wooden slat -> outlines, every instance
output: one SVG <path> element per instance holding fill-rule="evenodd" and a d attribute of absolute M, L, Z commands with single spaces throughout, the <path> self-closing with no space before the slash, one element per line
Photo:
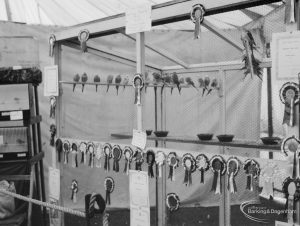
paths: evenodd
<path fill-rule="evenodd" d="M 207 72 L 223 70 L 241 70 L 241 68 L 245 65 L 240 61 L 226 61 L 228 62 L 208 63 L 198 64 L 194 64 L 190 65 L 188 69 L 185 69 L 180 66 L 166 66 L 162 68 L 163 71 L 169 73 L 176 72 L 179 74 L 192 73 L 203 72 Z M 270 58 L 264 58 L 261 63 L 260 67 L 265 68 L 269 68 L 273 65 Z"/>
<path fill-rule="evenodd" d="M 280 145 L 265 145 L 259 142 L 251 141 L 238 140 L 234 140 L 231 142 L 220 142 L 216 139 L 212 139 L 211 141 L 202 141 L 198 139 L 191 137 L 177 137 L 173 136 L 163 137 L 148 136 L 147 139 L 150 140 L 164 141 L 168 142 L 187 143 L 195 144 L 208 145 L 214 146 L 231 147 L 250 148 L 262 150 L 269 150 L 275 152 L 281 152 Z M 125 134 L 111 134 L 112 137 L 120 139 L 131 139 L 133 135 Z"/>
<path fill-rule="evenodd" d="M 77 38 L 79 32 L 83 29 L 87 29 L 90 33 L 90 37 L 96 37 L 117 32 L 117 30 L 124 29 L 126 21 L 125 15 L 124 13 L 109 17 L 74 26 L 68 29 L 55 33 L 56 39 L 58 41 Z M 152 24 L 153 26 L 165 24 L 167 23 L 180 21 L 190 19 L 190 12 L 193 5 L 200 3 L 199 0 L 186 0 L 184 1 L 173 1 L 162 4 L 156 5 L 152 7 Z M 280 0 L 230 0 L 218 1 L 204 0 L 200 2 L 205 6 L 206 10 L 206 15 L 211 15 L 224 12 L 250 7 L 277 2 Z"/>
<path fill-rule="evenodd" d="M 0 175 L 0 181 L 3 180 L 15 181 L 30 180 L 30 175 Z"/>

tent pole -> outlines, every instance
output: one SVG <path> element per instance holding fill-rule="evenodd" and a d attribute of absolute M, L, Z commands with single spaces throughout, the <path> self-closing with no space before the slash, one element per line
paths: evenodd
<path fill-rule="evenodd" d="M 271 68 L 268 67 L 266 70 L 267 70 L 267 96 L 268 114 L 268 136 L 271 137 L 273 136 L 273 118 L 272 101 L 272 87 L 271 72 Z M 266 47 L 267 49 L 267 57 L 270 57 L 270 43 L 267 43 Z M 269 152 L 269 159 L 273 159 L 273 152 Z"/>
<path fill-rule="evenodd" d="M 145 36 L 144 32 L 141 32 L 136 34 L 137 39 L 136 40 L 136 52 L 137 60 L 136 58 L 137 68 L 137 73 L 139 73 L 143 75 L 144 77 L 145 69 L 145 45 L 144 47 L 145 40 Z M 141 104 L 136 105 L 137 107 L 137 129 L 141 131 L 142 131 L 143 128 L 142 125 L 143 118 L 142 120 L 142 107 L 143 101 L 141 101 Z M 140 95 L 142 95 L 142 92 L 140 92 Z M 141 96 L 141 100 L 143 100 L 142 98 Z"/>
<path fill-rule="evenodd" d="M 300 30 L 300 3 L 299 1 L 300 0 L 296 1 L 296 16 L 297 26 L 297 30 Z M 300 224 L 300 201 L 296 202 L 296 216 L 295 223 Z M 298 112 L 298 138 L 300 138 L 300 108 L 300 104 L 298 104 L 299 111 Z M 300 86 L 300 77 L 298 74 L 298 86 Z M 299 170 L 297 170 L 296 175 L 298 179 L 299 177 Z M 297 168 L 299 168 L 299 165 L 298 166 Z M 298 163 L 299 164 L 299 160 Z"/>

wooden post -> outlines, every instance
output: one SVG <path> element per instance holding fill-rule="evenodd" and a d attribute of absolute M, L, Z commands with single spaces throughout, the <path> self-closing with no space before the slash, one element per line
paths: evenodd
<path fill-rule="evenodd" d="M 226 174 L 221 178 L 222 188 L 220 197 L 219 218 L 219 225 L 222 226 L 230 226 L 230 195 L 227 191 L 226 186 L 226 180 L 227 174 Z M 222 103 L 221 107 L 222 127 L 222 133 L 226 135 L 226 123 L 227 119 L 226 110 L 226 73 L 223 69 L 219 71 L 221 82 L 222 80 L 221 91 Z M 221 147 L 221 153 L 222 155 L 226 153 L 226 147 Z"/>
<path fill-rule="evenodd" d="M 268 136 L 271 137 L 273 136 L 273 120 L 272 95 L 272 83 L 271 72 L 271 68 L 269 67 L 267 67 L 267 96 L 268 114 Z M 267 43 L 266 47 L 267 51 L 267 57 L 270 57 L 270 43 Z M 273 152 L 269 152 L 269 159 L 273 159 Z"/>
<path fill-rule="evenodd" d="M 59 96 L 57 97 L 56 114 L 56 120 L 55 122 L 57 130 L 56 136 L 59 137 L 61 136 L 62 124 L 61 126 L 62 106 L 62 84 L 59 83 Z M 61 71 L 61 51 L 62 51 L 60 42 L 55 44 L 54 49 L 54 65 L 58 65 L 58 78 L 59 82 L 62 78 Z M 62 164 L 58 163 L 58 166 L 56 163 L 57 159 L 56 152 L 56 148 L 54 147 L 50 149 L 52 149 L 52 167 L 56 169 L 56 168 L 60 170 L 61 180 L 63 177 L 63 168 Z M 58 226 L 64 226 L 64 214 L 63 212 L 59 212 L 59 217 L 57 222 L 53 222 L 53 225 Z M 63 198 L 61 194 L 60 195 L 60 200 L 58 200 L 60 205 L 63 205 Z"/>
<path fill-rule="evenodd" d="M 143 75 L 144 77 L 145 69 L 145 45 L 144 47 L 145 40 L 145 36 L 144 32 L 141 32 L 136 34 L 136 54 L 137 60 L 136 58 L 137 66 L 137 73 L 139 73 Z M 143 120 L 142 115 L 142 108 L 143 100 L 141 95 L 141 104 L 139 105 L 137 105 L 137 128 L 138 130 L 142 130 L 143 128 L 142 124 Z M 142 96 L 142 91 L 141 94 Z"/>

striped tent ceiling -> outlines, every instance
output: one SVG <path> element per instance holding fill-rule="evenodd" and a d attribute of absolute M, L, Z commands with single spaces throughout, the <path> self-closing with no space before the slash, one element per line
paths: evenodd
<path fill-rule="evenodd" d="M 17 22 L 29 24 L 55 25 L 60 26 L 70 26 L 90 21 L 125 12 L 127 8 L 138 3 L 145 2 L 149 2 L 153 5 L 163 3 L 171 0 L 87 0 L 76 0 L 72 1 L 68 0 L 0 0 L 0 20 Z M 206 18 L 210 22 L 217 27 L 223 29 L 230 29 L 242 26 L 269 13 L 283 3 L 276 3 L 247 9 L 210 16 Z M 194 26 L 190 21 L 182 21 L 175 23 L 169 24 L 156 27 L 156 29 L 167 29 L 188 30 L 192 30 Z"/>

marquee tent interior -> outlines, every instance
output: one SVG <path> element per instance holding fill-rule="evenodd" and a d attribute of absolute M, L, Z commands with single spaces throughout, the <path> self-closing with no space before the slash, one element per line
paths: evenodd
<path fill-rule="evenodd" d="M 216 89 L 206 96 L 201 95 L 202 89 L 183 88 L 180 95 L 175 87 L 171 94 L 170 88 L 166 88 L 161 98 L 158 117 L 159 129 L 168 129 L 169 135 L 184 136 L 191 136 L 209 131 L 217 135 L 224 131 L 234 134 L 237 139 L 256 140 L 268 134 L 268 117 L 267 68 L 270 63 L 268 44 L 272 41 L 272 33 L 286 31 L 284 22 L 285 2 L 268 1 L 269 4 L 206 16 L 201 28 L 200 38 L 195 40 L 193 36 L 195 25 L 189 20 L 154 26 L 151 32 L 145 32 L 146 52 L 146 71 L 150 76 L 154 72 L 171 73 L 176 70 L 181 78 L 191 77 L 196 84 L 198 79 L 208 76 L 224 82 L 224 97 Z M 62 81 L 67 82 L 62 84 L 61 130 L 59 135 L 71 141 L 104 141 L 124 145 L 130 143 L 130 139 L 117 139 L 110 136 L 115 133 L 130 133 L 136 126 L 136 110 L 133 106 L 134 96 L 132 87 L 119 86 L 118 94 L 115 86 L 110 86 L 107 93 L 107 86 L 100 86 L 97 93 L 94 85 L 85 85 L 83 93 L 81 84 L 76 85 L 74 92 L 72 84 L 68 84 L 76 73 L 80 74 L 87 73 L 90 82 L 97 73 L 104 82 L 108 75 L 127 77 L 131 79 L 135 72 L 135 36 L 126 34 L 122 32 L 88 40 L 89 51 L 81 54 L 76 42 L 69 42 L 62 46 L 61 67 Z M 9 48 L 0 59 L 2 66 L 11 66 L 22 62 L 28 65 L 37 65 L 42 69 L 46 66 L 53 64 L 53 58 L 48 56 L 49 48 L 48 41 L 50 34 L 61 31 L 103 18 L 125 12 L 128 7 L 137 4 L 141 4 L 141 0 L 82 0 L 78 1 L 16 0 L 0 0 L 0 23 L 1 49 Z M 76 209 L 84 209 L 84 195 L 93 191 L 105 194 L 103 180 L 108 174 L 84 165 L 77 168 L 62 164 L 61 194 L 64 206 Z M 219 198 L 210 191 L 214 173 L 209 171 L 205 176 L 206 184 L 199 184 L 200 175 L 193 175 L 193 185 L 187 188 L 182 182 L 185 173 L 183 167 L 176 169 L 176 181 L 166 183 L 166 193 L 174 192 L 180 195 L 181 207 L 211 207 L 219 206 Z M 251 31 L 257 46 L 255 56 L 259 58 L 264 68 L 262 78 L 245 76 L 242 68 L 243 46 L 241 38 L 246 30 Z M 49 98 L 43 96 L 43 83 L 39 86 L 40 104 L 40 112 L 43 117 L 42 128 L 43 151 L 45 152 L 45 181 L 48 182 L 48 168 L 54 161 L 49 143 L 49 127 L 52 122 L 49 116 Z M 284 107 L 278 97 L 278 91 L 284 82 L 272 77 L 272 112 L 274 136 L 283 137 L 285 132 L 282 122 Z M 122 173 L 110 172 L 116 183 L 110 209 L 129 209 L 128 184 L 128 177 Z M 165 147 L 171 151 L 177 151 L 180 158 L 187 150 L 196 156 L 199 149 L 211 157 L 222 152 L 223 147 L 166 142 Z M 155 118 L 155 95 L 153 87 L 148 87 L 147 91 L 143 90 L 143 128 L 154 130 Z M 243 161 L 249 157 L 260 159 L 262 169 L 268 165 L 269 152 L 255 149 L 245 149 L 230 147 L 225 150 L 227 155 L 238 155 Z M 243 201 L 259 198 L 259 192 L 250 193 L 241 188 L 230 200 L 231 206 L 240 205 Z M 70 186 L 73 179 L 77 179 L 79 186 L 78 199 L 77 203 L 72 203 Z M 279 168 L 284 170 L 287 166 L 281 153 L 273 153 L 274 161 Z M 245 173 L 240 173 L 236 179 L 238 187 L 242 188 L 246 186 Z M 143 0 L 154 6 L 168 1 L 165 0 Z M 150 194 L 154 194 L 156 190 L 155 179 L 150 179 Z M 224 76 L 217 70 L 210 69 L 229 65 Z M 4 57 L 21 52 L 22 57 L 14 59 Z M 29 38 L 26 45 L 18 42 L 20 36 Z M 156 206 L 155 196 L 150 196 L 151 208 Z M 281 179 L 287 177 L 287 171 L 283 170 L 278 174 Z M 23 59 L 24 49 L 30 53 L 29 58 Z M 155 146 L 155 141 L 147 141 L 150 148 Z M 278 190 L 281 184 L 279 180 L 273 183 Z M 123 158 L 120 163 L 122 169 L 125 162 Z M 226 96 L 225 107 L 221 100 Z M 276 197 L 284 198 L 279 191 Z M 9 92 L 1 97 L 4 101 Z M 127 60 L 121 60 L 115 56 L 121 57 Z M 144 163 L 143 170 L 148 171 Z"/>

